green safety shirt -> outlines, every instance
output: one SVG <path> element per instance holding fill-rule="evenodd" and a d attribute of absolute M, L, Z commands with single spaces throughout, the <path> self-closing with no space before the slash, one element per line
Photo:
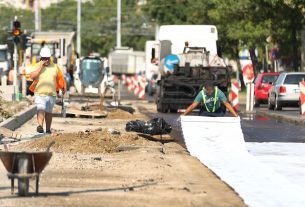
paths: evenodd
<path fill-rule="evenodd" d="M 217 111 L 220 107 L 221 106 L 221 102 L 223 102 L 227 101 L 227 99 L 225 95 L 219 88 L 215 87 L 213 94 L 212 93 L 210 97 L 207 93 L 206 95 L 205 89 L 199 92 L 194 101 L 194 102 L 201 103 L 204 108 L 209 112 L 213 112 Z"/>

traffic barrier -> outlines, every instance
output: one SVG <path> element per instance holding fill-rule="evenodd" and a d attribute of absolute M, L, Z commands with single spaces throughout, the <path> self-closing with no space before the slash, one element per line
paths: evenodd
<path fill-rule="evenodd" d="M 236 110 L 238 110 L 239 106 L 238 94 L 239 92 L 239 86 L 237 81 L 232 81 L 231 89 L 232 91 L 231 95 L 233 108 Z"/>
<path fill-rule="evenodd" d="M 300 85 L 300 111 L 302 115 L 305 115 L 305 82 L 303 81 L 299 83 Z"/>
<path fill-rule="evenodd" d="M 132 78 L 133 82 L 133 87 L 134 93 L 137 97 L 139 93 L 139 87 L 138 76 L 133 76 Z"/>
<path fill-rule="evenodd" d="M 145 76 L 143 76 L 140 78 L 139 87 L 139 93 L 138 95 L 139 99 L 144 100 L 145 98 L 145 94 L 146 80 Z"/>
<path fill-rule="evenodd" d="M 131 91 L 133 90 L 133 82 L 132 77 L 127 76 L 129 77 L 126 78 L 127 86 L 128 90 Z"/>
<path fill-rule="evenodd" d="M 126 75 L 124 73 L 121 77 L 122 81 L 122 85 L 126 85 L 127 84 Z"/>

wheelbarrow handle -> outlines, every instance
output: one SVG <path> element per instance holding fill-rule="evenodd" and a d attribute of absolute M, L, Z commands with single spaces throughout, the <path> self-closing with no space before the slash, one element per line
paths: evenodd
<path fill-rule="evenodd" d="M 51 147 L 53 147 L 51 146 L 55 144 L 55 143 L 54 139 L 52 142 L 50 142 L 48 146 L 46 151 L 49 152 Z"/>

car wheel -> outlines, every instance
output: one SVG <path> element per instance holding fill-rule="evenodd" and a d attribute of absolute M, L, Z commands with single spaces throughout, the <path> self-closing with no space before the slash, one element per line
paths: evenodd
<path fill-rule="evenodd" d="M 275 105 L 274 109 L 279 111 L 282 110 L 282 106 L 280 102 L 279 103 L 279 99 L 278 101 L 276 97 L 275 101 Z"/>
<path fill-rule="evenodd" d="M 274 108 L 274 106 L 271 102 L 269 98 L 268 99 L 268 108 L 269 110 L 273 110 Z"/>

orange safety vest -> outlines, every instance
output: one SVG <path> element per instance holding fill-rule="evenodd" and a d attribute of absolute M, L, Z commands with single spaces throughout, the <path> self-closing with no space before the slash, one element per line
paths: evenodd
<path fill-rule="evenodd" d="M 58 71 L 56 79 L 56 91 L 58 91 L 63 88 L 65 88 L 66 85 L 65 80 L 63 74 L 61 70 L 58 66 L 59 65 L 55 64 Z M 29 90 L 34 93 L 36 86 L 38 82 L 38 80 L 34 80 L 32 84 L 29 86 Z"/>

